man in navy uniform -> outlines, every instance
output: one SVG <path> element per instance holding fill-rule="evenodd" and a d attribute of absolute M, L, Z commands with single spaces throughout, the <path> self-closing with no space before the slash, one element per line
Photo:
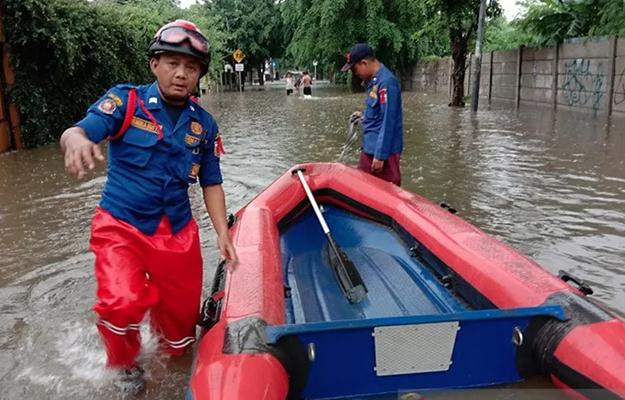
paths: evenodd
<path fill-rule="evenodd" d="M 365 43 L 359 43 L 354 45 L 346 56 L 346 64 L 340 69 L 344 72 L 349 70 L 363 81 L 367 93 L 364 113 L 357 111 L 352 114 L 351 120 L 361 120 L 363 128 L 363 139 L 362 148 L 358 164 L 358 168 L 399 186 L 401 182 L 400 165 L 400 156 L 403 149 L 403 129 L 400 85 L 393 73 L 376 58 L 372 49 Z"/>
<path fill-rule="evenodd" d="M 85 117 L 62 134 L 60 141 L 65 157 L 65 167 L 68 174 L 80 178 L 84 176 L 85 170 L 94 168 L 94 160 L 104 160 L 98 143 L 105 140 L 109 143 L 107 180 L 92 222 L 90 246 L 95 255 L 95 275 L 97 283 L 97 299 L 94 309 L 98 317 L 97 326 L 107 352 L 107 366 L 116 370 L 120 378 L 115 383 L 125 395 L 139 394 L 145 387 L 142 367 L 135 361 L 140 349 L 139 324 L 149 309 L 151 326 L 159 335 L 163 348 L 172 355 L 181 355 L 195 340 L 195 327 L 199 313 L 202 284 L 202 262 L 198 227 L 192 216 L 188 191 L 189 185 L 199 181 L 203 191 L 205 205 L 218 237 L 217 241 L 221 255 L 232 262 L 237 260 L 236 251 L 228 235 L 225 202 L 219 156 L 221 148 L 217 124 L 209 113 L 189 97 L 200 79 L 207 72 L 210 58 L 208 41 L 194 23 L 178 19 L 160 28 L 149 45 L 150 67 L 157 81 L 143 86 L 119 85 L 112 88 L 90 107 Z"/>

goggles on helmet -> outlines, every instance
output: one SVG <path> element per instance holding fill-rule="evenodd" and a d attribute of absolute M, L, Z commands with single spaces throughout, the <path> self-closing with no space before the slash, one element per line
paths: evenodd
<path fill-rule="evenodd" d="M 174 45 L 179 45 L 186 41 L 189 43 L 192 49 L 203 55 L 208 55 L 209 49 L 208 41 L 204 35 L 197 31 L 192 31 L 180 26 L 171 26 L 173 27 L 168 27 L 159 32 L 156 38 L 158 42 Z"/>

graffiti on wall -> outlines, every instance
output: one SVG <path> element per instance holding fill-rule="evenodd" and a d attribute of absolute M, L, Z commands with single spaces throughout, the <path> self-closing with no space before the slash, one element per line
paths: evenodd
<path fill-rule="evenodd" d="M 600 108 L 604 92 L 605 75 L 603 71 L 603 64 L 597 63 L 597 73 L 591 73 L 591 60 L 580 58 L 564 64 L 564 82 L 562 86 L 563 96 L 569 106 L 590 106 L 595 111 Z"/>
<path fill-rule="evenodd" d="M 625 102 L 625 67 L 615 78 L 617 83 L 614 87 L 614 97 L 613 102 L 617 105 Z"/>

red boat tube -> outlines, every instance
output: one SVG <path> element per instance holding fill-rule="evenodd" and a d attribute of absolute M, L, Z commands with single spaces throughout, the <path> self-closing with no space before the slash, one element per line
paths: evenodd
<path fill-rule="evenodd" d="M 597 397 L 596 392 L 586 390 L 601 390 L 600 398 L 625 398 L 625 322 L 586 297 L 582 292 L 544 270 L 537 264 L 453 214 L 423 198 L 343 164 L 321 163 L 296 166 L 305 169 L 306 180 L 320 202 L 332 203 L 350 211 L 399 225 L 452 270 L 455 278 L 470 286 L 489 305 L 499 308 L 532 307 L 547 304 L 559 304 L 567 311 L 568 321 L 538 320 L 528 329 L 521 351 L 529 353 L 530 364 L 518 366 L 528 375 L 538 372 L 550 377 L 554 383 L 576 398 Z M 283 399 L 294 395 L 306 380 L 287 355 L 305 358 L 297 344 L 289 343 L 270 348 L 265 344 L 262 331 L 265 324 L 281 324 L 285 322 L 283 281 L 278 229 L 281 223 L 294 218 L 307 208 L 304 191 L 295 176 L 288 171 L 237 213 L 237 220 L 230 232 L 240 257 L 240 264 L 228 270 L 222 283 L 223 290 L 215 289 L 215 324 L 201 340 L 190 385 L 190 396 L 194 399 Z"/>

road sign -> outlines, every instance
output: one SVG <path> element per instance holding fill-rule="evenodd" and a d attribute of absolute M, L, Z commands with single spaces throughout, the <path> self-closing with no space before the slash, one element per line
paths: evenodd
<path fill-rule="evenodd" d="M 243 51 L 239 48 L 233 53 L 233 57 L 236 62 L 239 63 L 245 58 L 245 55 Z"/>
<path fill-rule="evenodd" d="M 235 71 L 240 72 L 244 71 L 244 64 L 240 63 L 236 63 L 238 64 L 235 64 Z"/>
<path fill-rule="evenodd" d="M 315 68 L 318 64 L 318 61 L 314 60 L 316 61 L 313 61 L 313 66 L 315 66 Z"/>

